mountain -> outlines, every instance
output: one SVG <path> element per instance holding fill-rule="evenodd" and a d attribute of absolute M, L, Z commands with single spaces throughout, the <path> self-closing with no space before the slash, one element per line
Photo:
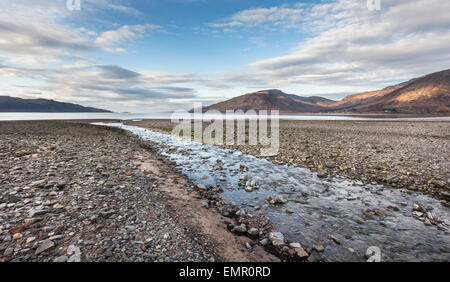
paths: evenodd
<path fill-rule="evenodd" d="M 265 90 L 247 94 L 203 108 L 204 111 L 211 110 L 218 110 L 222 112 L 229 110 L 235 110 L 240 109 L 246 111 L 250 109 L 259 110 L 278 110 L 282 113 L 303 113 L 338 112 L 369 113 L 388 113 L 411 114 L 450 114 L 450 69 L 430 74 L 379 90 L 350 95 L 339 101 L 335 101 L 320 97 L 315 96 L 309 97 L 304 97 L 291 94 L 286 94 L 279 90 Z"/>
<path fill-rule="evenodd" d="M 53 100 L 41 99 L 25 99 L 7 96 L 0 96 L 0 112 L 50 112 L 54 113 L 71 112 L 109 112 L 111 111 L 96 108 L 86 107 L 80 105 L 68 103 L 58 102 Z"/>
<path fill-rule="evenodd" d="M 404 83 L 381 90 L 382 94 L 378 94 L 372 95 L 373 99 L 352 106 L 348 110 L 354 112 L 381 112 L 413 114 L 423 114 L 446 113 L 450 113 L 450 70 L 445 70 L 414 79 Z M 357 98 L 361 99 L 364 94 L 354 95 L 353 99 Z"/>
<path fill-rule="evenodd" d="M 251 93 L 250 93 L 207 107 L 203 109 L 204 111 L 213 110 L 217 110 L 223 112 L 227 110 L 235 110 L 239 109 L 245 111 L 252 109 L 257 111 L 264 110 L 278 110 L 283 113 L 306 112 L 315 112 L 322 111 L 329 105 L 335 103 L 335 101 L 320 97 L 303 97 L 291 94 L 286 94 L 279 90 L 265 90 Z"/>

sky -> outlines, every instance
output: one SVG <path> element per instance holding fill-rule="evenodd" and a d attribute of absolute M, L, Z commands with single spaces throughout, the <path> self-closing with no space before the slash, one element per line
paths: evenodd
<path fill-rule="evenodd" d="M 0 94 L 24 98 L 43 98 L 124 112 L 147 113 L 190 109 L 196 101 L 208 105 L 247 93 L 265 89 L 279 89 L 287 93 L 308 96 L 316 95 L 337 100 L 349 94 L 378 89 L 437 71 L 448 69 L 450 65 L 450 1 L 434 0 L 379 0 L 380 9 L 375 5 L 378 0 L 343 0 L 309 1 L 217 0 L 80 0 L 79 11 L 75 0 L 5 0 L 0 0 Z"/>

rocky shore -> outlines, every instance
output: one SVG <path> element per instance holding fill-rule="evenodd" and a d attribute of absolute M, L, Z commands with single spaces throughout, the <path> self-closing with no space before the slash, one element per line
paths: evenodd
<path fill-rule="evenodd" d="M 266 158 L 276 164 L 289 164 L 300 167 L 304 167 L 316 172 L 323 178 L 338 176 L 366 183 L 385 184 L 394 188 L 403 188 L 413 191 L 418 191 L 439 198 L 443 205 L 450 206 L 450 124 L 446 122 L 411 122 L 403 121 L 399 122 L 367 121 L 280 121 L 280 150 L 278 156 Z M 168 120 L 145 120 L 137 122 L 127 122 L 127 124 L 141 126 L 169 134 L 175 125 Z M 232 149 L 236 149 L 248 154 L 258 156 L 260 152 L 260 146 L 223 146 Z"/>
<path fill-rule="evenodd" d="M 51 122 L 1 122 L 0 128 L 0 261 L 158 261 L 162 262 L 181 261 L 278 261 L 279 258 L 267 252 L 250 237 L 262 238 L 269 237 L 270 225 L 260 226 L 261 222 L 238 215 L 235 207 L 224 206 L 216 196 L 208 194 L 177 172 L 167 160 L 157 154 L 151 144 L 144 144 L 124 131 L 79 123 Z M 246 234 L 237 234 L 244 229 Z M 233 229 L 233 233 L 226 228 Z"/>

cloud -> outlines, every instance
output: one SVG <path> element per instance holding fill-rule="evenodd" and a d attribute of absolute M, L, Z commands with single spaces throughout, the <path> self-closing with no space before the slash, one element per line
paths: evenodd
<path fill-rule="evenodd" d="M 86 10 L 92 12 L 97 12 L 100 10 L 106 10 L 109 12 L 113 11 L 116 12 L 137 17 L 141 17 L 142 13 L 138 10 L 122 3 L 125 1 L 103 0 L 81 0 L 82 8 L 84 10 Z"/>
<path fill-rule="evenodd" d="M 221 22 L 216 22 L 208 23 L 207 25 L 212 28 L 235 27 L 239 27 L 248 28 L 267 25 L 266 26 L 282 28 L 298 28 L 302 21 L 305 14 L 305 11 L 301 5 L 282 5 L 284 6 L 265 8 L 248 9 L 236 13 L 229 18 L 224 20 Z"/>
<path fill-rule="evenodd" d="M 104 75 L 106 78 L 119 79 L 126 79 L 135 78 L 140 76 L 140 74 L 136 72 L 128 70 L 116 65 L 99 65 L 98 68 L 99 68 L 103 71 Z"/>
<path fill-rule="evenodd" d="M 340 0 L 335 2 L 305 6 L 297 9 L 307 11 L 301 21 L 302 26 L 311 30 L 311 36 L 299 42 L 297 47 L 290 53 L 282 56 L 258 60 L 250 63 L 250 71 L 242 72 L 237 75 L 233 74 L 223 75 L 220 79 L 223 85 L 240 84 L 256 85 L 262 83 L 265 87 L 308 84 L 336 86 L 341 85 L 375 88 L 447 68 L 450 64 L 450 54 L 447 49 L 450 44 L 450 18 L 447 13 L 450 9 L 450 2 L 435 0 L 383 0 L 382 11 L 368 11 L 365 1 L 349 0 Z M 233 22 L 241 15 L 247 15 L 247 25 L 259 25 L 267 23 L 276 26 L 278 16 L 285 7 L 248 10 L 235 14 L 232 18 Z M 275 14 L 271 17 L 263 16 Z"/>
<path fill-rule="evenodd" d="M 117 44 L 126 42 L 145 36 L 149 31 L 163 30 L 161 26 L 150 24 L 145 24 L 143 25 L 125 25 L 117 29 L 113 30 L 109 30 L 101 33 L 95 40 L 95 44 L 102 47 L 106 50 L 112 52 L 116 52 L 123 53 L 126 51 L 122 48 L 113 47 Z"/>

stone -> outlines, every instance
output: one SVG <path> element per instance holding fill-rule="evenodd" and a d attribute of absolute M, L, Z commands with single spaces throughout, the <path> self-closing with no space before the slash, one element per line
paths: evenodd
<path fill-rule="evenodd" d="M 445 191 L 441 191 L 440 193 L 441 197 L 448 201 L 450 201 L 450 192 Z"/>
<path fill-rule="evenodd" d="M 9 233 L 13 235 L 17 234 L 18 233 L 22 233 L 26 228 L 26 226 L 24 225 L 19 225 L 21 226 L 17 226 L 9 229 Z"/>
<path fill-rule="evenodd" d="M 31 183 L 30 184 L 31 187 L 42 188 L 45 186 L 46 182 L 46 180 L 38 180 L 40 181 L 35 181 Z"/>
<path fill-rule="evenodd" d="M 53 241 L 49 240 L 45 240 L 37 249 L 35 253 L 35 255 L 39 255 L 41 253 L 54 247 L 55 245 Z"/>
<path fill-rule="evenodd" d="M 339 235 L 330 235 L 329 238 L 333 240 L 336 244 L 341 244 L 344 239 Z"/>
<path fill-rule="evenodd" d="M 251 227 L 253 228 L 250 228 L 247 232 L 249 235 L 253 237 L 257 237 L 259 234 L 259 230 L 257 228 Z"/>
<path fill-rule="evenodd" d="M 62 204 L 57 203 L 53 205 L 53 209 L 60 210 L 58 209 L 62 209 L 65 207 L 61 205 Z"/>
<path fill-rule="evenodd" d="M 246 188 L 245 186 L 245 191 L 248 192 L 252 192 L 253 190 L 253 188 L 249 186 L 247 186 Z"/>
<path fill-rule="evenodd" d="M 288 201 L 281 196 L 279 196 L 275 199 L 275 203 L 278 204 L 286 204 Z"/>
<path fill-rule="evenodd" d="M 239 176 L 239 180 L 242 181 L 246 181 L 248 178 L 247 174 L 243 174 Z"/>
<path fill-rule="evenodd" d="M 321 245 L 315 245 L 314 244 L 313 249 L 318 252 L 323 252 L 324 251 L 324 247 Z"/>
<path fill-rule="evenodd" d="M 60 256 L 56 258 L 55 258 L 53 262 L 67 262 L 69 258 L 67 256 L 63 255 L 64 256 Z"/>
<path fill-rule="evenodd" d="M 305 259 L 309 257 L 309 254 L 301 247 L 297 248 L 294 248 L 295 251 L 297 256 L 301 259 Z"/>
<path fill-rule="evenodd" d="M 203 184 L 198 184 L 197 187 L 198 188 L 202 190 L 206 190 L 206 186 Z"/>
<path fill-rule="evenodd" d="M 284 235 L 280 232 L 271 232 L 269 235 L 269 239 L 274 246 L 276 246 L 276 247 L 285 245 L 284 240 Z"/>
<path fill-rule="evenodd" d="M 13 239 L 20 239 L 24 236 L 20 233 L 17 233 L 13 235 Z"/>
<path fill-rule="evenodd" d="M 267 246 L 269 243 L 270 242 L 268 238 L 265 238 L 261 240 L 260 243 L 262 246 Z"/>
<path fill-rule="evenodd" d="M 14 251 L 14 249 L 12 248 L 8 248 L 4 251 L 4 255 L 5 257 L 11 255 Z"/>
<path fill-rule="evenodd" d="M 318 169 L 317 167 L 317 176 L 320 178 L 325 178 L 327 175 L 327 170 L 323 168 L 319 167 Z"/>
<path fill-rule="evenodd" d="M 30 225 L 33 224 L 38 221 L 38 218 L 25 218 L 24 221 L 26 225 Z"/>
<path fill-rule="evenodd" d="M 47 209 L 34 209 L 30 210 L 28 215 L 29 215 L 30 218 L 32 218 L 40 216 L 45 214 L 49 212 Z"/>
<path fill-rule="evenodd" d="M 232 230 L 233 233 L 242 234 L 244 234 L 247 230 L 245 224 L 240 224 L 242 225 L 235 226 Z"/>
<path fill-rule="evenodd" d="M 431 183 L 435 186 L 441 188 L 445 187 L 446 183 L 444 181 L 438 180 L 432 180 Z"/>
<path fill-rule="evenodd" d="M 81 262 L 81 254 L 75 254 L 73 255 L 69 258 L 67 262 Z"/>

